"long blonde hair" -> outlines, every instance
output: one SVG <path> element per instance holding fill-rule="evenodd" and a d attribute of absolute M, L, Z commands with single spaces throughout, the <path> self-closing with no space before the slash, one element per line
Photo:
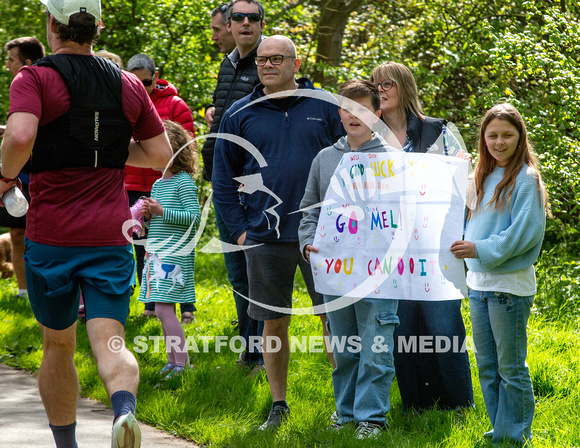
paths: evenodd
<path fill-rule="evenodd" d="M 397 84 L 399 99 L 399 111 L 402 116 L 407 114 L 408 110 L 412 111 L 420 120 L 424 120 L 425 116 L 420 102 L 418 96 L 417 86 L 413 75 L 409 68 L 402 64 L 390 61 L 377 66 L 372 72 L 370 78 L 371 82 L 379 83 L 384 80 L 393 80 Z"/>
<path fill-rule="evenodd" d="M 484 181 L 492 172 L 496 165 L 496 161 L 488 151 L 485 139 L 485 133 L 488 125 L 493 119 L 505 120 L 519 132 L 519 139 L 517 147 L 514 153 L 508 160 L 502 180 L 497 184 L 491 201 L 486 205 L 500 211 L 507 205 L 509 206 L 516 182 L 516 178 L 525 162 L 532 171 L 532 175 L 536 178 L 540 203 L 546 208 L 547 214 L 551 216 L 548 201 L 548 196 L 542 180 L 537 159 L 528 138 L 527 130 L 523 118 L 515 107 L 507 102 L 493 107 L 483 117 L 480 128 L 479 145 L 479 159 L 474 174 L 477 196 L 477 202 L 478 210 L 481 210 L 481 204 L 484 195 L 483 186 Z"/>

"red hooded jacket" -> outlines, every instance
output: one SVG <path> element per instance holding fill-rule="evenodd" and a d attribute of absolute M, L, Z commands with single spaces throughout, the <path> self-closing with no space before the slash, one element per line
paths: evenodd
<path fill-rule="evenodd" d="M 176 122 L 180 124 L 195 138 L 193 116 L 191 111 L 183 99 L 178 96 L 177 88 L 165 80 L 159 79 L 151 95 L 151 99 L 159 115 L 162 120 L 168 119 Z M 128 191 L 136 191 L 147 192 L 151 191 L 152 186 L 155 181 L 160 178 L 161 173 L 152 169 L 125 166 L 125 186 Z"/>

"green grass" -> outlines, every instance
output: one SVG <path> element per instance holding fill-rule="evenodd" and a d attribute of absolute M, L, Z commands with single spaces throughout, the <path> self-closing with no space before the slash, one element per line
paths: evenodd
<path fill-rule="evenodd" d="M 326 431 L 334 405 L 330 366 L 323 353 L 292 353 L 290 362 L 288 399 L 292 412 L 289 422 L 276 433 L 262 433 L 255 430 L 267 416 L 272 401 L 264 372 L 255 377 L 235 367 L 236 354 L 226 347 L 216 354 L 214 342 L 208 344 L 209 352 L 203 352 L 202 336 L 222 335 L 232 337 L 237 334 L 234 324 L 235 310 L 220 255 L 198 254 L 196 266 L 197 294 L 197 321 L 186 328 L 186 335 L 195 337 L 199 352 L 190 352 L 193 370 L 160 386 L 155 374 L 166 362 L 162 342 L 160 353 L 153 352 L 153 342 L 145 353 L 135 353 L 141 367 L 141 379 L 138 396 L 138 418 L 165 431 L 207 446 L 220 447 L 363 447 L 367 446 L 406 447 L 486 447 L 481 435 L 490 428 L 478 381 L 474 355 L 470 353 L 476 408 L 464 414 L 431 411 L 416 415 L 403 415 L 396 381 L 391 393 L 390 429 L 377 441 L 354 441 L 354 427 L 337 433 Z M 553 320 L 548 307 L 543 305 L 541 312 L 536 309 L 529 322 L 529 363 L 537 401 L 533 430 L 535 447 L 580 447 L 580 329 L 579 314 L 568 314 L 562 321 Z M 33 371 L 37 371 L 42 356 L 40 332 L 27 302 L 14 298 L 16 287 L 14 279 L 0 280 L 0 362 Z M 110 404 L 97 374 L 84 326 L 78 325 L 78 348 L 75 360 L 79 373 L 82 394 Z M 134 337 L 161 336 L 161 326 L 157 320 L 140 317 L 143 307 L 133 297 L 126 338 L 129 348 L 135 349 Z M 299 336 L 321 335 L 321 321 L 313 316 L 293 316 L 289 334 Z M 305 305 L 309 302 L 304 285 L 299 281 L 295 296 L 298 303 Z M 463 302 L 467 333 L 471 332 L 467 301 Z"/>

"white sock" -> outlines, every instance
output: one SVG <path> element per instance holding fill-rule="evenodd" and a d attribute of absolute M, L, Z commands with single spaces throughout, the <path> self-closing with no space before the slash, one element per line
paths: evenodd
<path fill-rule="evenodd" d="M 27 289 L 19 289 L 18 292 L 18 296 L 27 296 Z"/>

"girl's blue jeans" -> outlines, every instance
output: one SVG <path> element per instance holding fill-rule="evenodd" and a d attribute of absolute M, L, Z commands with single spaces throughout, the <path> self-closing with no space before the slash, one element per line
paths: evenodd
<path fill-rule="evenodd" d="M 339 423 L 367 421 L 386 424 L 386 415 L 390 406 L 390 389 L 394 374 L 393 349 L 394 345 L 393 336 L 394 328 L 399 322 L 397 315 L 398 301 L 389 299 L 374 299 L 364 298 L 327 313 L 327 324 L 336 367 L 332 374 L 334 391 Z M 324 303 L 328 304 L 339 297 L 324 295 Z"/>
<path fill-rule="evenodd" d="M 473 336 L 480 382 L 487 411 L 493 427 L 492 443 L 497 444 L 507 442 L 517 445 L 531 446 L 531 429 L 535 406 L 532 383 L 526 359 L 527 353 L 527 337 L 526 328 L 534 296 L 522 297 L 507 293 L 470 290 L 469 293 Z"/>

